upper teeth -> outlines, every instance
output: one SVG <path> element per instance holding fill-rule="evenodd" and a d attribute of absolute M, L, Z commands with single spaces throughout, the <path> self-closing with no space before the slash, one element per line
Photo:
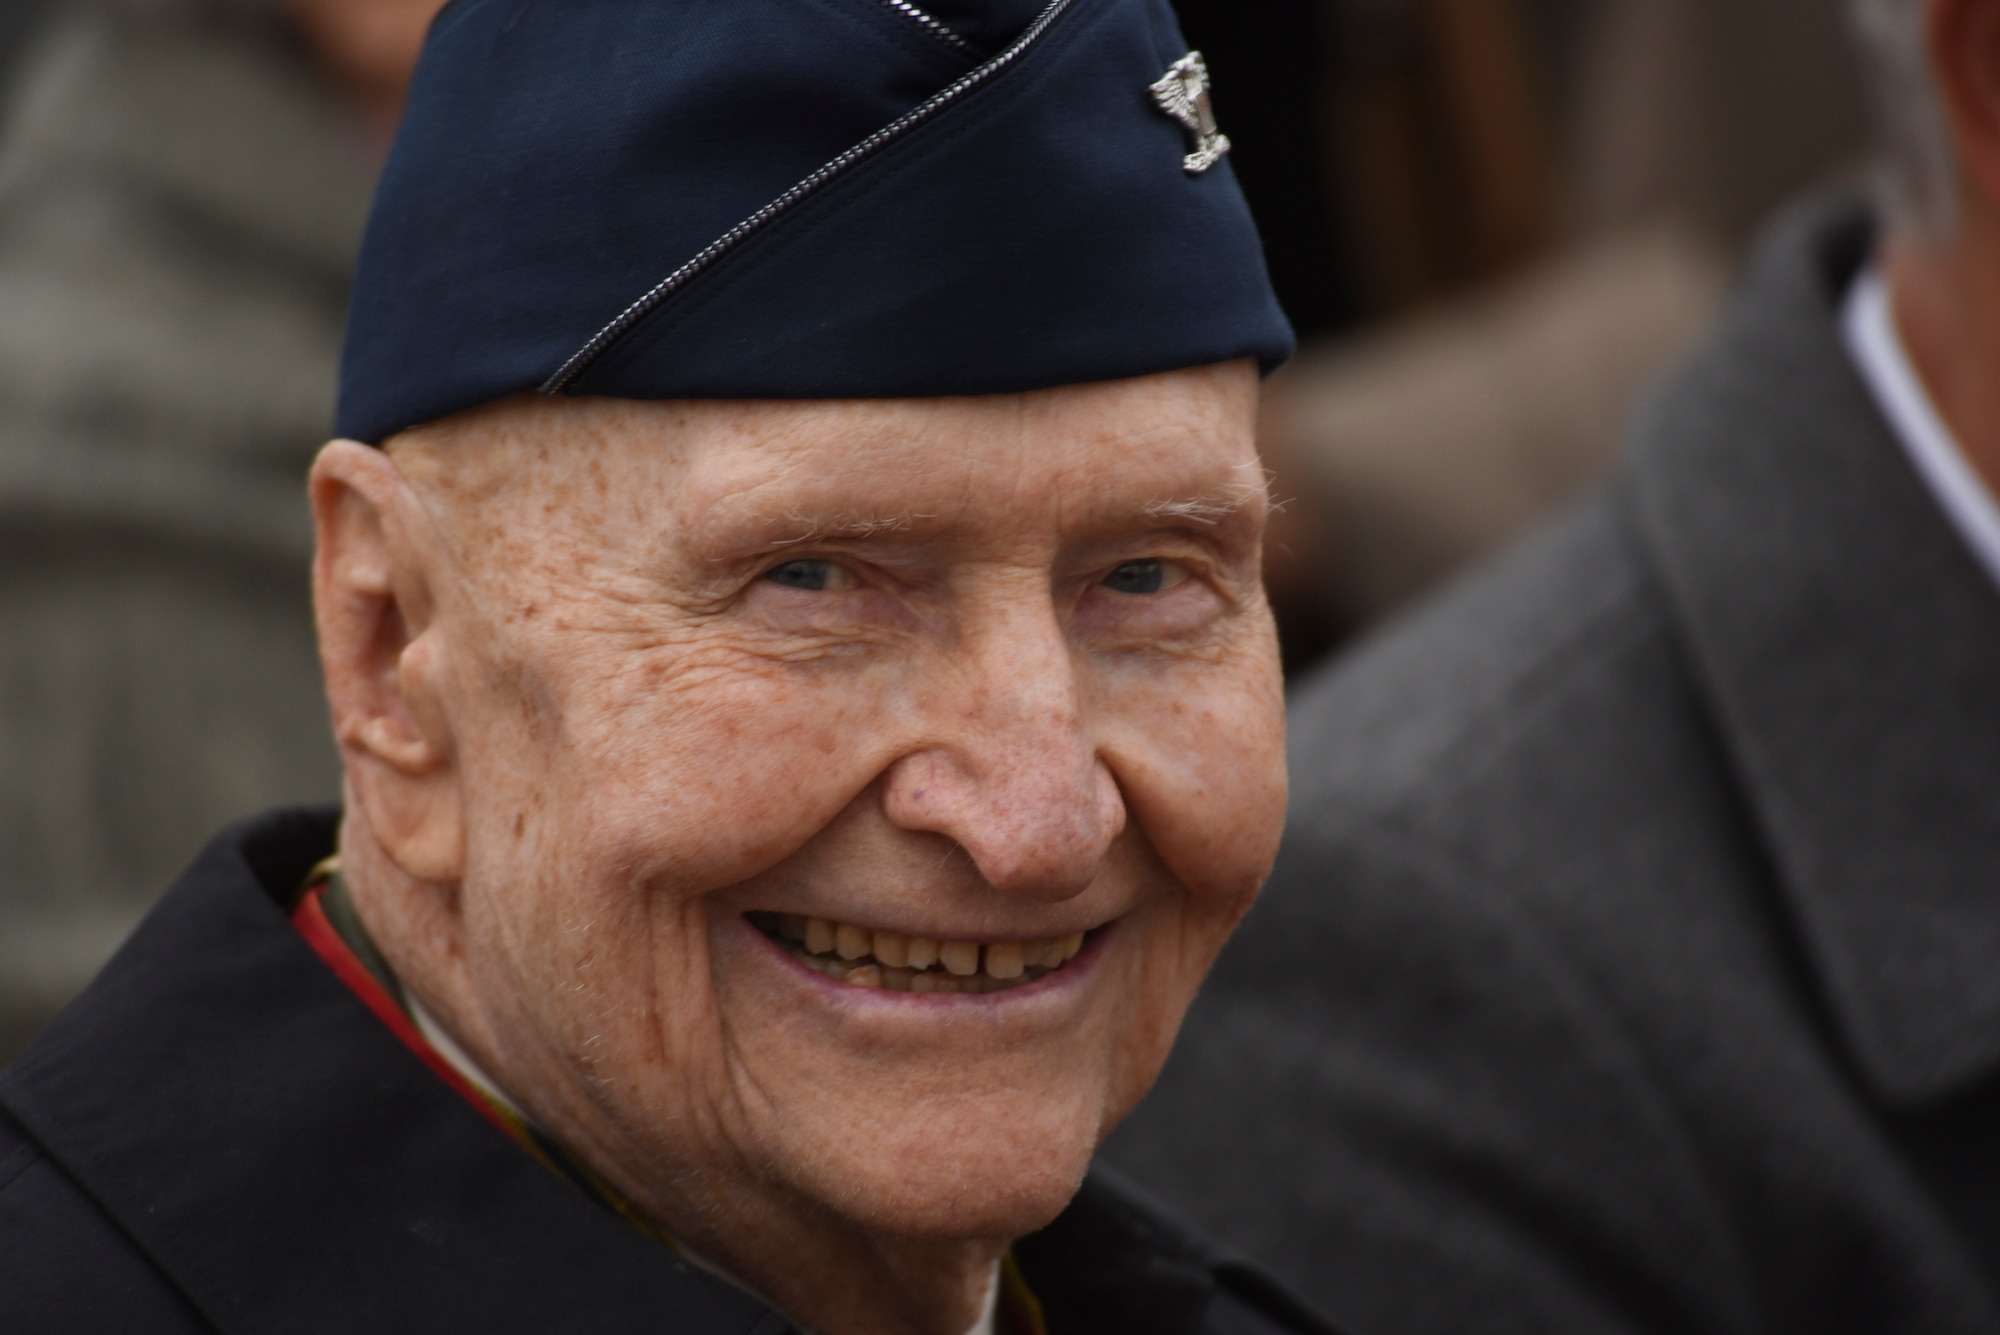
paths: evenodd
<path fill-rule="evenodd" d="M 812 968 L 853 985 L 916 992 L 985 992 L 1019 984 L 1063 965 L 1082 949 L 1084 934 L 1011 942 L 941 941 L 793 914 L 753 913 L 752 920 L 767 932 L 799 945 L 793 953 Z"/>

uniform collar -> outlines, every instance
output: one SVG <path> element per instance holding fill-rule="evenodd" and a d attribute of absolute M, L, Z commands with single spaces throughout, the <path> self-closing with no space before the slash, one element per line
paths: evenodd
<path fill-rule="evenodd" d="M 538 1164 L 435 1075 L 311 951 L 278 902 L 333 845 L 334 813 L 294 811 L 238 828 L 215 841 L 93 984 L 0 1079 L 0 1100 L 220 1330 L 528 1329 L 776 1335 L 791 1326 L 768 1309 L 682 1262 Z"/>
<path fill-rule="evenodd" d="M 1843 345 L 1838 318 L 1842 295 L 1872 249 L 1873 223 L 1855 201 L 1817 201 L 1779 226 L 1755 263 L 1745 292 L 1714 338 L 1647 413 L 1636 438 L 1635 491 L 1639 519 L 1698 675 L 1703 680 L 1831 1012 L 1861 1070 L 1884 1097 L 1913 1103 L 1946 1094 L 2000 1062 L 2000 606 L 1995 590 L 1904 455 Z"/>

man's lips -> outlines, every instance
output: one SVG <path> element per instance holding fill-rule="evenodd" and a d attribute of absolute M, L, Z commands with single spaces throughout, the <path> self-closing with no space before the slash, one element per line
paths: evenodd
<path fill-rule="evenodd" d="M 1064 968 L 1084 948 L 1086 933 L 1026 941 L 940 941 L 798 915 L 753 911 L 746 918 L 808 968 L 851 986 L 930 994 L 980 994 L 1005 991 L 1029 984 Z"/>

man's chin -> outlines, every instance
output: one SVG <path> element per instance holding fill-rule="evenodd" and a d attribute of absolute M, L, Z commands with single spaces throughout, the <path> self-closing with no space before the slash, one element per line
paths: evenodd
<path fill-rule="evenodd" d="M 1029 1180 L 1009 1179 L 999 1174 L 963 1181 L 944 1191 L 915 1189 L 907 1182 L 881 1183 L 858 1189 L 843 1200 L 843 1212 L 856 1227 L 874 1234 L 913 1241 L 959 1242 L 1009 1240 L 1035 1233 L 1055 1220 L 1068 1205 L 1082 1182 L 1084 1168 L 1078 1167 L 1074 1173 L 1052 1174 L 1037 1171 Z"/>
<path fill-rule="evenodd" d="M 902 1129 L 913 1134 L 858 1138 L 814 1163 L 803 1188 L 860 1229 L 888 1236 L 941 1241 L 1011 1239 L 1040 1230 L 1063 1212 L 1083 1180 L 1097 1141 L 1097 1125 L 1066 1127 L 1060 1135 L 1023 1134 L 1022 1122 L 1006 1116 L 1012 1110 L 995 1107 L 988 1125 L 968 1125 L 988 1118 L 965 1119 L 950 1127 Z"/>

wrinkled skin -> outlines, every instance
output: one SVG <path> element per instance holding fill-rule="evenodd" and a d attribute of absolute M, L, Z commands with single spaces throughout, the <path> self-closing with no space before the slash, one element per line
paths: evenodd
<path fill-rule="evenodd" d="M 343 853 L 359 911 L 402 978 L 500 1086 L 678 1239 L 817 1330 L 959 1334 L 972 1324 L 1004 1246 L 1062 1211 L 1100 1140 L 1149 1088 L 1204 972 L 1269 871 L 1283 815 L 1282 702 L 1273 628 L 1258 579 L 1266 499 L 1253 441 L 1255 372 L 1234 364 L 1116 383 L 979 399 L 778 404 L 515 399 L 369 448 L 336 441 L 315 464 L 316 595 L 334 719 L 349 779 Z M 743 917 L 761 909 L 935 937 L 993 942 L 1094 931 L 1084 956 L 1032 986 L 989 996 L 923 996 L 848 987 L 803 969 Z M 1160 578 L 1140 593 L 1106 577 L 1155 559 Z"/>

